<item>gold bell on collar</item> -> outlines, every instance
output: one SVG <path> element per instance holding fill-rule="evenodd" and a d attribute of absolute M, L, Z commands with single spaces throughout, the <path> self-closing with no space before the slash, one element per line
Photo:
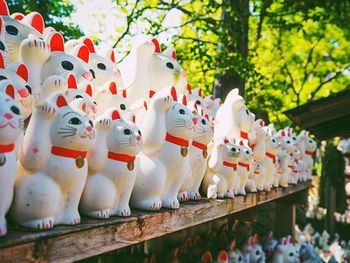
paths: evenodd
<path fill-rule="evenodd" d="M 75 159 L 76 166 L 79 168 L 82 168 L 84 165 L 84 159 L 81 155 L 79 156 Z"/>
<path fill-rule="evenodd" d="M 187 147 L 183 146 L 181 148 L 181 155 L 184 157 L 186 157 L 188 153 L 188 151 Z"/>

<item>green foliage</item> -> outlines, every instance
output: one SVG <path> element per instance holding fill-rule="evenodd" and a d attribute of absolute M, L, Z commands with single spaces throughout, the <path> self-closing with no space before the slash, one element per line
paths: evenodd
<path fill-rule="evenodd" d="M 51 26 L 53 27 L 64 36 L 66 40 L 76 38 L 83 36 L 83 34 L 77 25 L 73 25 L 73 24 L 65 21 L 69 21 L 70 14 L 74 11 L 74 6 L 66 0 L 49 0 L 51 1 L 43 0 L 8 0 L 7 3 L 11 13 L 19 12 L 25 14 L 35 11 L 40 13 L 43 17 L 45 22 L 45 26 Z"/>

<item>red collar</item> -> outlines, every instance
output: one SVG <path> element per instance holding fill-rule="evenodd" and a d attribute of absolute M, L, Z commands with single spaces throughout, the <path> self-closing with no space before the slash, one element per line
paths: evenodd
<path fill-rule="evenodd" d="M 312 156 L 314 152 L 309 150 L 305 150 L 305 154 Z"/>
<path fill-rule="evenodd" d="M 267 152 L 266 151 L 266 156 L 270 158 L 274 161 L 275 159 L 275 155 L 271 153 Z"/>
<path fill-rule="evenodd" d="M 192 145 L 202 150 L 207 150 L 207 145 L 200 143 L 196 141 L 194 141 L 193 140 Z"/>
<path fill-rule="evenodd" d="M 14 149 L 14 144 L 9 144 L 7 145 L 0 145 L 0 152 L 3 153 L 12 152 Z"/>
<path fill-rule="evenodd" d="M 254 174 L 260 174 L 260 172 L 256 170 L 254 170 Z"/>
<path fill-rule="evenodd" d="M 237 165 L 237 163 L 232 163 L 224 161 L 223 164 L 224 165 L 228 167 L 236 167 Z"/>
<path fill-rule="evenodd" d="M 248 133 L 241 131 L 240 134 L 241 138 L 246 139 L 248 139 Z"/>
<path fill-rule="evenodd" d="M 135 161 L 136 156 L 125 155 L 127 154 L 121 154 L 109 151 L 108 154 L 108 158 L 116 161 L 119 161 L 127 163 L 131 161 Z"/>
<path fill-rule="evenodd" d="M 81 156 L 82 158 L 86 158 L 87 152 L 88 151 L 81 151 L 73 150 L 65 148 L 57 147 L 58 146 L 53 146 L 51 149 L 51 153 L 55 155 L 69 158 L 73 158 L 74 159 Z"/>
<path fill-rule="evenodd" d="M 289 168 L 293 169 L 293 165 L 288 165 Z"/>
<path fill-rule="evenodd" d="M 189 145 L 189 141 L 178 137 L 173 136 L 168 133 L 166 133 L 166 137 L 165 140 L 174 144 L 181 146 L 188 147 Z"/>
<path fill-rule="evenodd" d="M 239 162 L 238 165 L 243 166 L 241 167 L 249 168 L 250 164 L 248 163 Z"/>

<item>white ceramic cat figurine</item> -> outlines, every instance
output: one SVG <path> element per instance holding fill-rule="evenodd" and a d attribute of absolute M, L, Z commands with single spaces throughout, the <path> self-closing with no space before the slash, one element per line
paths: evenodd
<path fill-rule="evenodd" d="M 278 163 L 279 181 L 279 185 L 283 187 L 288 187 L 289 178 L 291 177 L 293 166 L 293 159 L 291 155 L 292 151 L 295 147 L 290 137 L 289 138 L 284 130 L 276 135 L 280 143 L 281 148 L 279 152 L 278 153 Z"/>
<path fill-rule="evenodd" d="M 5 25 L 3 20 L 1 16 L 0 17 L 0 55 L 1 55 L 3 59 L 3 64 L 5 68 L 9 63 L 9 55 L 7 46 L 5 36 Z"/>
<path fill-rule="evenodd" d="M 80 223 L 80 216 L 78 212 L 78 205 L 86 180 L 88 169 L 86 154 L 94 136 L 93 124 L 90 119 L 84 116 L 83 112 L 74 111 L 68 104 L 63 94 L 55 93 L 47 100 L 37 105 L 33 112 L 30 122 L 25 134 L 22 147 L 19 151 L 19 160 L 17 168 L 17 174 L 14 199 L 11 212 L 16 223 L 24 227 L 40 229 L 50 229 L 56 224 L 66 224 L 70 225 Z"/>
<path fill-rule="evenodd" d="M 21 22 L 11 17 L 5 0 L 0 0 L 0 14 L 4 23 L 5 27 L 5 41 L 8 48 L 9 54 L 9 61 L 5 61 L 11 63 L 20 61 L 20 55 L 21 45 L 22 41 L 26 39 L 30 35 L 40 38 L 44 28 L 44 22 L 42 17 L 38 12 L 34 12 L 23 18 L 25 21 Z"/>
<path fill-rule="evenodd" d="M 299 254 L 295 245 L 291 243 L 289 243 L 287 238 L 282 238 L 282 243 L 277 246 L 273 254 L 273 257 L 272 262 L 275 263 L 296 263 L 300 262 L 299 258 Z"/>
<path fill-rule="evenodd" d="M 15 90 L 15 100 L 18 104 L 20 108 L 23 118 L 26 119 L 31 114 L 32 110 L 33 102 L 31 94 L 32 90 L 28 83 L 28 72 L 27 68 L 24 63 L 19 64 L 17 63 L 8 65 L 7 68 L 4 68 L 3 58 L 0 53 L 0 81 L 6 81 L 11 83 Z"/>
<path fill-rule="evenodd" d="M 204 100 L 206 107 L 206 111 L 208 112 L 209 116 L 213 118 L 216 115 L 217 111 L 221 105 L 222 103 L 221 99 L 219 98 L 215 98 L 214 95 L 209 95 L 205 97 Z"/>
<path fill-rule="evenodd" d="M 165 184 L 166 176 L 166 171 L 162 162 L 158 159 L 157 155 L 164 142 L 166 135 L 166 119 L 165 115 L 167 110 L 171 107 L 173 100 L 171 93 L 171 89 L 176 90 L 173 88 L 166 88 L 154 94 L 148 105 L 148 109 L 144 116 L 144 120 L 140 127 L 143 138 L 143 144 L 142 151 L 139 155 L 140 161 L 140 166 L 138 171 L 136 180 L 130 200 L 131 207 L 147 210 L 160 210 L 162 203 L 160 196 Z"/>
<path fill-rule="evenodd" d="M 249 193 L 256 193 L 258 190 L 258 182 L 262 180 L 260 178 L 263 176 L 261 166 L 258 162 L 254 160 L 253 163 L 252 168 L 250 171 L 249 176 L 247 182 L 245 186 L 245 191 Z"/>
<path fill-rule="evenodd" d="M 272 132 L 266 142 L 266 155 L 264 160 L 263 163 L 265 170 L 265 179 L 266 177 L 265 184 L 265 190 L 269 191 L 274 184 L 274 180 L 277 175 L 277 154 L 279 150 L 279 147 L 278 142 L 276 138 L 272 136 Z M 269 131 L 268 127 L 267 130 Z"/>
<path fill-rule="evenodd" d="M 312 171 L 314 164 L 313 155 L 316 149 L 317 145 L 315 141 L 310 137 L 310 133 L 306 131 L 302 131 L 299 135 L 300 141 L 300 150 L 302 155 L 301 159 L 307 164 L 307 167 L 306 176 L 308 180 L 311 180 L 312 175 Z"/>
<path fill-rule="evenodd" d="M 202 185 L 202 189 L 204 193 L 206 193 L 208 198 L 234 198 L 234 189 L 238 183 L 237 180 L 239 180 L 237 170 L 240 154 L 240 146 L 236 145 L 228 140 L 229 139 L 225 138 L 221 143 L 214 143 L 213 148 L 211 155 L 208 160 L 208 165 L 207 169 Z M 212 189 L 217 189 L 214 193 Z"/>
<path fill-rule="evenodd" d="M 14 97 L 15 91 L 13 86 L 9 82 L 2 81 L 0 84 L 1 88 L 0 97 L 0 237 L 7 234 L 7 225 L 5 216 L 11 205 L 13 196 L 15 179 L 16 177 L 16 167 L 17 155 L 15 149 L 15 144 L 17 140 L 23 133 L 23 119 L 18 104 L 15 102 Z"/>
<path fill-rule="evenodd" d="M 242 249 L 243 255 L 246 261 L 246 262 L 253 263 L 265 263 L 265 253 L 262 248 L 262 247 L 258 242 L 258 236 L 256 233 L 254 236 L 250 236 L 245 244 L 243 244 Z"/>
<path fill-rule="evenodd" d="M 250 172 L 252 168 L 253 157 L 253 153 L 250 147 L 244 145 L 242 141 L 240 143 L 240 156 L 239 161 L 237 167 L 237 174 L 239 178 L 239 183 L 238 183 L 236 188 L 235 189 L 235 194 L 244 195 L 246 194 L 245 188 L 248 178 Z"/>
<path fill-rule="evenodd" d="M 93 145 L 88 152 L 89 174 L 80 203 L 79 210 L 84 214 L 97 218 L 107 218 L 112 215 L 125 216 L 130 216 L 131 212 L 129 205 L 129 201 L 132 190 L 135 183 L 138 166 L 138 160 L 135 158 L 141 149 L 141 134 L 138 128 L 130 122 L 123 120 L 116 108 L 111 108 L 103 114 L 98 116 L 95 122 L 96 137 Z"/>
<path fill-rule="evenodd" d="M 128 95 L 128 100 L 131 104 L 140 98 L 147 98 L 150 90 L 158 91 L 164 87 L 171 85 L 176 86 L 176 88 L 180 90 L 186 87 L 179 87 L 187 84 L 185 71 L 180 66 L 176 59 L 176 54 L 170 58 L 168 54 L 162 53 L 160 46 L 157 40 L 149 36 L 139 36 L 134 42 L 131 50 L 128 56 L 118 65 L 121 73 L 125 89 L 127 89 Z"/>
<path fill-rule="evenodd" d="M 229 260 L 227 261 L 230 263 L 246 263 L 245 261 L 242 253 L 241 250 L 236 247 L 236 242 L 234 239 L 230 244 L 229 246 L 228 253 Z"/>
<path fill-rule="evenodd" d="M 166 180 L 161 196 L 163 207 L 174 209 L 179 208 L 179 201 L 177 197 L 186 178 L 186 173 L 190 167 L 190 158 L 188 154 L 189 148 L 189 140 L 193 139 L 194 133 L 194 128 L 197 124 L 198 120 L 186 106 L 181 103 L 177 102 L 177 94 L 174 88 L 172 91 L 173 103 L 166 113 L 165 119 L 166 123 L 166 134 L 165 141 L 157 154 L 157 158 L 161 161 L 166 169 Z M 183 192 L 184 199 L 188 198 L 187 192 Z"/>
<path fill-rule="evenodd" d="M 208 154 L 207 146 L 211 140 L 213 135 L 213 127 L 209 121 L 209 117 L 207 114 L 205 117 L 197 114 L 198 123 L 195 127 L 195 134 L 193 138 L 192 143 L 189 149 L 190 169 L 188 178 L 181 188 L 180 192 L 187 192 L 190 200 L 198 200 L 202 198 L 199 192 L 199 188 L 205 174 L 207 162 Z"/>
<path fill-rule="evenodd" d="M 224 137 L 231 138 L 239 141 L 241 139 L 247 139 L 253 125 L 255 116 L 253 115 L 245 105 L 244 99 L 238 94 L 238 89 L 233 89 L 227 96 L 224 102 L 218 110 L 215 116 L 215 120 L 214 125 L 215 125 L 214 142 L 218 140 L 222 141 Z M 249 140 L 252 141 L 253 137 Z"/>

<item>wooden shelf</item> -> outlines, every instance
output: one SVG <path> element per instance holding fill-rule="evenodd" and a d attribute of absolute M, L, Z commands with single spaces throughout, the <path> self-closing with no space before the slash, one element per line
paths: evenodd
<path fill-rule="evenodd" d="M 60 226 L 56 227 L 52 230 L 39 232 L 33 232 L 19 228 L 10 227 L 9 233 L 6 237 L 0 238 L 0 262 L 70 262 L 97 255 L 128 246 L 147 240 L 222 217 L 230 214 L 234 214 L 267 202 L 292 198 L 306 191 L 311 183 L 301 183 L 284 189 L 280 188 L 274 189 L 269 192 L 265 192 L 236 197 L 230 200 L 209 200 L 205 199 L 198 202 L 189 202 L 183 205 L 177 210 L 167 210 L 163 209 L 156 212 L 151 212 L 133 211 L 132 217 L 124 218 L 114 218 L 106 220 L 95 220 L 87 218 L 82 218 L 82 224 L 75 226 Z"/>

